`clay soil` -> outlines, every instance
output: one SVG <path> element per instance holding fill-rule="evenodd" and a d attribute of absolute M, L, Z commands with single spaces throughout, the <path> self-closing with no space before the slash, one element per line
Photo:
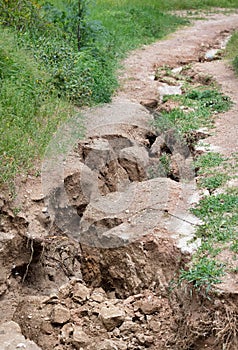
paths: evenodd
<path fill-rule="evenodd" d="M 53 171 L 46 158 L 43 163 L 42 178 L 29 175 L 19 177 L 16 182 L 17 196 L 12 200 L 2 195 L 0 202 L 1 218 L 0 255 L 0 326 L 12 320 L 20 325 L 22 334 L 33 341 L 43 350 L 95 350 L 139 350 L 143 349 L 198 350 L 236 350 L 238 346 L 238 288 L 228 283 L 208 297 L 205 293 L 194 290 L 191 285 L 173 283 L 181 270 L 191 258 L 191 251 L 180 244 L 176 229 L 167 214 L 178 214 L 178 207 L 187 215 L 189 208 L 188 203 L 196 190 L 193 182 L 186 188 L 181 184 L 179 170 L 175 169 L 171 178 L 160 175 L 151 177 L 149 171 L 157 161 L 156 155 L 164 146 L 151 126 L 152 118 L 151 109 L 160 107 L 158 90 L 163 84 L 155 78 L 156 68 L 166 65 L 174 69 L 191 63 L 190 72 L 195 84 L 202 78 L 210 74 L 234 103 L 231 110 L 217 117 L 215 132 L 205 141 L 227 156 L 238 150 L 238 82 L 228 62 L 221 60 L 206 61 L 205 55 L 210 49 L 221 48 L 233 30 L 238 29 L 238 13 L 224 14 L 220 12 L 206 16 L 203 20 L 193 20 L 191 26 L 179 30 L 168 38 L 133 52 L 123 63 L 124 68 L 120 75 L 121 87 L 110 105 L 83 111 L 86 119 L 86 136 L 70 151 L 66 160 L 58 159 Z M 179 153 L 185 166 L 192 156 L 186 148 Z M 0 343 L 0 350 L 10 349 Z M 170 143 L 172 157 L 174 143 Z M 82 232 L 78 240 L 78 226 Z M 192 233 L 192 224 L 186 230 Z"/>

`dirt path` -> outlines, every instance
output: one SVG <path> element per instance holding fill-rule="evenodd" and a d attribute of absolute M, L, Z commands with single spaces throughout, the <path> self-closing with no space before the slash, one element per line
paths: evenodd
<path fill-rule="evenodd" d="M 220 47 L 223 41 L 237 26 L 238 18 L 238 14 L 228 15 L 219 14 L 215 15 L 211 15 L 211 18 L 195 21 L 191 27 L 187 27 L 178 31 L 170 36 L 167 40 L 160 41 L 148 46 L 144 46 L 143 48 L 136 51 L 123 62 L 126 69 L 121 76 L 121 83 L 123 87 L 119 93 L 119 97 L 126 97 L 138 102 L 143 99 L 158 97 L 158 82 L 154 81 L 154 76 L 155 66 L 169 65 L 175 67 L 184 64 L 197 62 L 203 59 L 206 52 L 211 48 L 215 48 Z"/>
<path fill-rule="evenodd" d="M 229 340 L 227 349 L 237 350 L 237 335 L 235 329 L 238 317 L 236 293 L 230 298 L 229 293 L 219 295 L 213 300 L 208 300 L 201 295 L 191 295 L 186 287 L 180 286 L 171 291 L 171 282 L 178 272 L 190 258 L 189 254 L 196 246 L 191 247 L 186 243 L 193 236 L 195 218 L 188 214 L 188 208 L 194 200 L 195 183 L 194 176 L 190 173 L 191 155 L 187 148 L 171 143 L 180 155 L 179 161 L 183 170 L 185 182 L 180 180 L 175 181 L 160 174 L 151 176 L 151 170 L 159 164 L 157 154 L 164 145 L 159 143 L 155 130 L 151 127 L 152 116 L 139 102 L 145 99 L 158 98 L 159 81 L 154 80 L 155 67 L 166 65 L 175 67 L 192 62 L 194 70 L 212 74 L 221 85 L 224 92 L 232 98 L 235 106 L 217 119 L 215 134 L 207 140 L 227 156 L 237 150 L 238 102 L 238 81 L 224 61 L 203 62 L 205 53 L 212 48 L 220 48 L 233 29 L 238 28 L 238 14 L 225 15 L 220 13 L 178 31 L 167 39 L 133 52 L 124 62 L 125 69 L 120 79 L 122 87 L 110 105 L 82 111 L 85 117 L 86 138 L 78 142 L 77 128 L 80 120 L 76 118 L 62 128 L 52 141 L 43 165 L 42 176 L 43 189 L 39 178 L 29 177 L 20 183 L 19 193 L 12 206 L 4 201 L 0 202 L 2 218 L 1 229 L 0 312 L 2 316 L 1 323 L 13 320 L 21 326 L 21 330 L 13 323 L 0 325 L 0 350 L 20 348 L 37 349 L 36 345 L 27 343 L 21 334 L 35 342 L 43 350 L 71 350 L 75 349 L 96 350 L 141 350 L 147 348 L 154 350 L 163 349 L 178 350 L 197 349 L 222 350 Z"/>

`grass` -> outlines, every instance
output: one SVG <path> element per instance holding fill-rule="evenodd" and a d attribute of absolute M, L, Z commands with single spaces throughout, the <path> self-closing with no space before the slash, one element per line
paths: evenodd
<path fill-rule="evenodd" d="M 185 281 L 190 284 L 196 289 L 200 291 L 205 289 L 206 294 L 209 293 L 213 285 L 221 282 L 220 277 L 224 275 L 224 268 L 223 264 L 220 264 L 215 260 L 205 256 L 200 259 L 193 258 L 191 266 L 189 270 L 181 270 L 179 282 Z"/>
<path fill-rule="evenodd" d="M 53 133 L 56 129 L 59 123 L 67 119 L 73 110 L 73 106 L 65 100 L 58 98 L 58 93 L 53 86 L 49 87 L 49 77 L 46 71 L 42 70 L 31 55 L 23 49 L 18 47 L 16 39 L 14 35 L 10 30 L 1 28 L 0 47 L 0 131 L 1 135 L 0 144 L 0 166 L 1 170 L 0 177 L 0 182 L 8 182 L 19 170 L 23 171 L 31 167 L 35 158 L 41 156 Z"/>
<path fill-rule="evenodd" d="M 232 59 L 232 64 L 235 71 L 238 76 L 238 32 L 235 32 L 232 36 L 228 43 L 226 50 L 226 55 L 231 61 Z"/>
<path fill-rule="evenodd" d="M 214 114 L 226 111 L 231 107 L 231 100 L 216 90 L 207 89 L 207 87 L 199 90 L 191 88 L 184 94 L 180 95 L 164 96 L 164 102 L 173 101 L 178 102 L 178 107 L 174 108 L 169 112 L 160 111 L 160 115 L 156 120 L 155 126 L 160 130 L 172 128 L 176 125 L 176 130 L 180 135 L 185 136 L 191 131 L 196 130 L 202 127 L 212 127 Z"/>
<path fill-rule="evenodd" d="M 143 0 L 130 0 L 130 4 L 134 6 L 141 6 L 139 7 L 148 6 L 161 9 L 162 10 L 170 10 L 193 9 L 199 9 L 213 7 L 236 8 L 238 7 L 238 0 L 202 0 L 204 1 L 198 0 L 172 0 L 168 1 L 156 0 L 149 0 L 146 2 Z M 100 6 L 104 6 L 119 7 L 128 5 L 128 0 L 98 0 L 97 4 L 100 9 Z"/>

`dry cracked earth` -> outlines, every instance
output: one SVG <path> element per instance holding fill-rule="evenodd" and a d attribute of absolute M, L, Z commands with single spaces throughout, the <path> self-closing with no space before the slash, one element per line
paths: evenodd
<path fill-rule="evenodd" d="M 233 30 L 238 28 L 238 14 L 217 13 L 193 22 L 191 26 L 181 29 L 167 39 L 133 52 L 124 62 L 125 68 L 120 77 L 121 87 L 111 104 L 82 111 L 85 137 L 80 139 L 77 130 L 82 118 L 77 116 L 59 130 L 50 144 L 43 162 L 41 178 L 33 176 L 21 176 L 17 181 L 17 196 L 13 201 L 2 196 L 0 203 L 1 212 L 0 261 L 0 349 L 54 350 L 128 350 L 157 349 L 184 350 L 208 349 L 212 350 L 237 349 L 238 345 L 237 333 L 238 313 L 237 287 L 220 289 L 213 299 L 209 299 L 184 284 L 171 286 L 179 271 L 190 259 L 200 241 L 189 242 L 194 234 L 194 228 L 199 222 L 189 213 L 189 209 L 199 198 L 195 176 L 191 164 L 195 150 L 169 131 L 161 135 L 153 128 L 154 110 L 171 106 L 162 106 L 158 95 L 168 87 L 165 83 L 154 79 L 156 68 L 166 64 L 175 70 L 191 63 L 190 74 L 195 83 L 209 73 L 221 86 L 223 91 L 232 98 L 234 104 L 231 110 L 216 118 L 216 132 L 205 140 L 227 156 L 238 149 L 237 136 L 238 82 L 228 64 L 222 60 L 209 60 L 208 51 L 222 47 Z M 168 178 L 159 160 L 162 152 L 166 152 L 171 156 L 172 170 Z M 195 131 L 198 140 L 209 135 L 201 131 Z"/>

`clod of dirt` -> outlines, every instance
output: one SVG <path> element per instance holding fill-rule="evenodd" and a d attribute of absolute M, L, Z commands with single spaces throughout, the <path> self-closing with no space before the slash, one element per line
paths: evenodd
<path fill-rule="evenodd" d="M 159 102 L 157 99 L 148 99 L 140 101 L 140 104 L 146 107 L 147 108 L 151 108 L 153 109 L 157 107 Z"/>

